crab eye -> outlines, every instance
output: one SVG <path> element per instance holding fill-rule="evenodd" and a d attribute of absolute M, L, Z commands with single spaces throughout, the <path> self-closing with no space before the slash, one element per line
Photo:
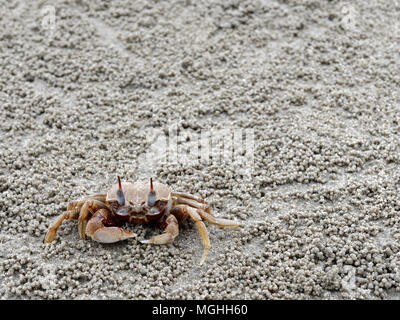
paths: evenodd
<path fill-rule="evenodd" d="M 119 185 L 119 189 L 117 191 L 117 200 L 119 205 L 122 206 L 125 204 L 125 197 L 122 190 L 122 186 L 121 181 L 119 176 L 117 176 Z"/>
<path fill-rule="evenodd" d="M 148 206 L 153 207 L 156 201 L 156 193 L 153 187 L 152 178 L 150 178 L 150 191 L 148 195 L 147 202 Z"/>

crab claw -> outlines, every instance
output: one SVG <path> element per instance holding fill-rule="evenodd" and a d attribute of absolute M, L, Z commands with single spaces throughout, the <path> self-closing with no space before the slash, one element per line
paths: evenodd
<path fill-rule="evenodd" d="M 100 209 L 97 214 L 92 217 L 87 224 L 86 227 L 85 233 L 89 236 L 94 240 L 98 242 L 105 243 L 112 243 L 134 237 L 135 235 L 131 232 L 115 226 L 111 227 L 106 227 L 104 224 L 104 212 L 108 211 L 104 209 Z M 103 212 L 100 210 L 105 210 Z"/>
<path fill-rule="evenodd" d="M 90 237 L 94 240 L 98 242 L 105 243 L 113 243 L 130 238 L 134 237 L 133 233 L 118 227 L 104 227 L 100 229 L 93 233 L 94 234 Z"/>
<path fill-rule="evenodd" d="M 119 185 L 119 189 L 117 191 L 117 200 L 120 206 L 123 206 L 125 203 L 125 197 L 122 190 L 122 186 L 121 181 L 119 176 L 117 176 Z"/>

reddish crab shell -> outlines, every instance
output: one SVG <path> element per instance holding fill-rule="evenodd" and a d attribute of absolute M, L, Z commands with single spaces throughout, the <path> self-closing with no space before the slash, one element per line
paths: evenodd
<path fill-rule="evenodd" d="M 120 182 L 117 184 L 113 185 L 106 195 L 106 202 L 110 203 L 114 213 L 117 216 L 122 220 L 132 223 L 139 223 L 158 222 L 162 223 L 166 215 L 169 214 L 172 204 L 172 198 L 170 189 L 167 185 L 160 183 L 153 183 L 151 179 L 150 182 Z M 124 204 L 118 204 L 118 191 L 122 191 L 124 200 Z M 149 195 L 151 191 L 153 192 L 151 201 L 154 203 L 149 206 Z"/>
<path fill-rule="evenodd" d="M 146 201 L 150 190 L 150 182 L 121 182 L 122 190 L 126 200 L 133 204 L 141 204 Z M 171 201 L 171 193 L 170 189 L 167 185 L 160 183 L 154 182 L 153 185 L 154 189 L 156 192 L 156 200 L 160 200 Z M 106 201 L 110 202 L 113 201 L 117 201 L 117 190 L 120 188 L 118 183 L 112 186 L 107 193 Z"/>

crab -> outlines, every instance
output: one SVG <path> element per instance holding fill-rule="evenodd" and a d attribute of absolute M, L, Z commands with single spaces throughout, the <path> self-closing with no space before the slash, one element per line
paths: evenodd
<path fill-rule="evenodd" d="M 234 228 L 239 226 L 238 222 L 213 216 L 211 212 L 210 207 L 204 199 L 187 193 L 173 192 L 168 185 L 154 182 L 151 177 L 149 182 L 121 182 L 120 176 L 117 176 L 118 182 L 109 189 L 107 193 L 99 193 L 88 196 L 81 200 L 70 201 L 67 206 L 67 210 L 58 216 L 50 226 L 45 236 L 44 243 L 53 241 L 62 222 L 66 219 L 77 219 L 79 235 L 83 239 L 90 238 L 101 243 L 112 243 L 135 237 L 134 233 L 120 227 L 125 223 L 142 224 L 151 223 L 155 224 L 164 232 L 147 240 L 142 240 L 141 243 L 161 245 L 173 242 L 179 233 L 179 224 L 189 216 L 194 222 L 200 235 L 204 249 L 200 264 L 204 263 L 210 247 L 210 243 L 207 230 L 203 220 L 220 227 L 229 227 Z"/>

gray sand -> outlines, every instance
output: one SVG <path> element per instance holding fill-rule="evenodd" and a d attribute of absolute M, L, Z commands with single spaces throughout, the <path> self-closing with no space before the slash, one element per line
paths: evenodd
<path fill-rule="evenodd" d="M 0 11 L 0 298 L 5 299 L 193 299 L 400 299 L 400 171 L 399 167 L 400 1 L 321 1 L 317 0 L 297 1 L 111 1 L 46 1 L 1 0 Z M 212 246 L 205 265 L 199 266 L 203 248 L 194 223 L 185 220 L 174 243 L 163 246 L 142 245 L 139 241 L 161 232 L 153 227 L 136 225 L 125 226 L 137 235 L 134 239 L 107 245 L 80 239 L 76 221 L 64 221 L 54 241 L 49 244 L 42 243 L 45 232 L 53 219 L 65 210 L 68 201 L 107 189 L 115 180 L 117 173 L 127 180 L 148 180 L 149 175 L 179 191 L 185 191 L 207 198 L 216 216 L 240 221 L 239 229 L 223 229 L 207 224 Z M 143 158 L 150 146 L 147 134 L 156 128 L 167 132 L 172 122 L 184 133 L 194 133 L 215 128 L 253 128 L 255 141 L 254 164 L 250 179 L 240 174 L 239 166 L 197 163 L 150 165 Z"/>

